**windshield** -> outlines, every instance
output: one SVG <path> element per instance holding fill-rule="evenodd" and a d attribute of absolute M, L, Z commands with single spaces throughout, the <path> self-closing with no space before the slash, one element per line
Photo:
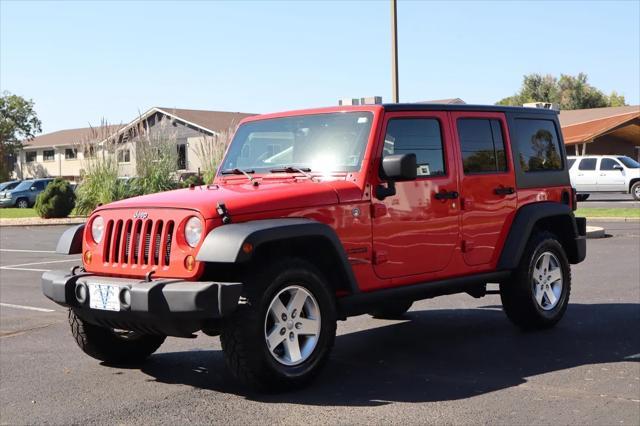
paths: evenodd
<path fill-rule="evenodd" d="M 30 180 L 26 180 L 28 181 L 23 181 L 15 187 L 16 192 L 17 191 L 21 191 L 28 190 L 33 186 L 34 181 Z"/>
<path fill-rule="evenodd" d="M 16 187 L 20 182 L 16 181 L 14 182 L 8 182 L 0 183 L 0 191 L 6 190 L 10 190 Z"/>
<path fill-rule="evenodd" d="M 627 168 L 636 169 L 636 168 L 640 168 L 640 163 L 639 163 L 631 158 L 626 156 L 620 156 L 622 157 L 617 157 Z"/>
<path fill-rule="evenodd" d="M 238 128 L 223 164 L 221 170 L 241 169 L 258 173 L 266 173 L 272 171 L 281 171 L 285 168 L 296 168 L 308 170 L 312 172 L 352 172 L 360 169 L 370 131 L 373 114 L 369 112 L 347 112 L 297 116 L 263 120 L 246 123 Z"/>

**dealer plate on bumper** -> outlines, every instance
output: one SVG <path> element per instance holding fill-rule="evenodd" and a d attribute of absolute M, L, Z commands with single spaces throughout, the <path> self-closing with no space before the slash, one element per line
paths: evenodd
<path fill-rule="evenodd" d="M 89 293 L 90 308 L 94 309 L 112 311 L 120 311 L 120 303 L 119 299 L 120 285 L 88 283 Z"/>

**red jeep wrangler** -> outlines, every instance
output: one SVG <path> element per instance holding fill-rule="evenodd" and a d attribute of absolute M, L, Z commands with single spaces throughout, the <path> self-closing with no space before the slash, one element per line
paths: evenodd
<path fill-rule="evenodd" d="M 197 331 L 220 336 L 228 368 L 243 382 L 264 388 L 297 386 L 313 377 L 326 360 L 334 342 L 337 320 L 367 312 L 380 317 L 402 316 L 415 300 L 465 292 L 477 298 L 487 294 L 487 283 L 499 283 L 502 303 L 508 318 L 523 329 L 547 328 L 559 321 L 567 308 L 571 282 L 570 264 L 580 263 L 586 256 L 585 219 L 574 217 L 575 194 L 570 185 L 564 146 L 556 111 L 492 106 L 395 104 L 317 109 L 251 117 L 241 122 L 213 184 L 123 200 L 96 209 L 86 224 L 65 231 L 56 250 L 69 254 L 82 254 L 83 264 L 70 271 L 49 271 L 41 277 L 45 296 L 68 308 L 72 333 L 81 349 L 90 356 L 112 363 L 140 362 L 159 348 L 166 336 L 191 337 Z"/>

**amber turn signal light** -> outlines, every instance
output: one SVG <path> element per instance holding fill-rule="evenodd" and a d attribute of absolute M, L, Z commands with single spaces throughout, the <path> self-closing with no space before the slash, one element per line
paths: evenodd
<path fill-rule="evenodd" d="M 187 270 L 189 271 L 193 271 L 194 267 L 195 269 L 196 262 L 195 258 L 193 256 L 189 255 L 185 258 L 185 259 L 184 263 Z"/>
<path fill-rule="evenodd" d="M 86 251 L 84 254 L 84 260 L 85 264 L 90 264 L 92 259 L 92 255 L 91 251 Z"/>
<path fill-rule="evenodd" d="M 250 243 L 245 243 L 242 245 L 242 249 L 245 254 L 248 254 L 252 252 L 253 250 L 253 245 Z"/>

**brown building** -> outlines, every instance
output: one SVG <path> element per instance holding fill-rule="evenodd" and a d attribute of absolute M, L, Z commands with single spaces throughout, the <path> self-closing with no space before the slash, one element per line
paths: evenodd
<path fill-rule="evenodd" d="M 614 107 L 561 111 L 559 117 L 568 155 L 625 155 L 640 161 L 640 105 L 632 106 Z"/>

